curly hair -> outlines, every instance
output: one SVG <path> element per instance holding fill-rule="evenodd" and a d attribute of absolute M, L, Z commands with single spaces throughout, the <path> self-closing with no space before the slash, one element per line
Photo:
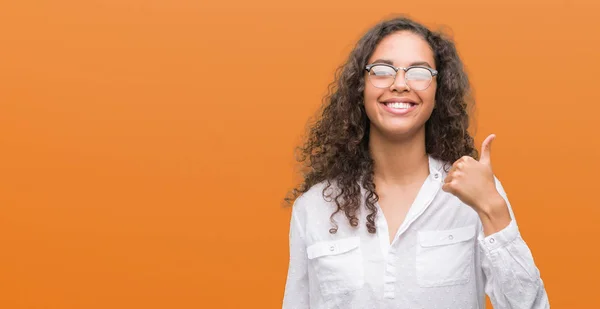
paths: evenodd
<path fill-rule="evenodd" d="M 422 37 L 433 50 L 435 63 L 438 73 L 435 100 L 435 107 L 430 117 L 425 124 L 425 149 L 428 154 L 445 162 L 453 162 L 466 155 L 478 158 L 478 154 L 473 144 L 473 138 L 469 133 L 469 112 L 474 106 L 468 78 L 453 41 L 441 32 L 434 32 L 422 25 L 406 17 L 397 17 L 379 23 L 369 30 L 357 43 L 346 62 L 336 70 L 334 82 L 330 84 L 318 117 L 310 128 L 304 146 L 298 147 L 299 153 L 297 159 L 303 169 L 303 182 L 289 192 L 285 200 L 289 204 L 316 184 L 327 181 L 322 196 L 327 200 L 334 200 L 338 208 L 331 215 L 330 220 L 334 227 L 330 229 L 330 233 L 336 233 L 338 227 L 333 217 L 342 210 L 351 226 L 356 227 L 358 223 L 357 213 L 362 202 L 361 185 L 366 191 L 365 206 L 368 211 L 366 226 L 370 233 L 376 233 L 375 221 L 378 197 L 373 179 L 374 163 L 368 148 L 370 124 L 363 101 L 363 92 L 365 88 L 365 79 L 364 68 L 379 42 L 388 35 L 400 31 L 410 31 Z M 337 189 L 334 194 L 325 192 L 334 182 Z"/>

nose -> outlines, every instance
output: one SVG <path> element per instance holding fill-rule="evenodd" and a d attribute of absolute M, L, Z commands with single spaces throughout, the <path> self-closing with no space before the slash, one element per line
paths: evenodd
<path fill-rule="evenodd" d="M 390 90 L 393 91 L 401 92 L 406 91 L 410 91 L 409 87 L 406 83 L 405 77 L 405 73 L 403 70 L 399 70 L 396 75 L 396 77 L 393 83 L 390 87 Z"/>

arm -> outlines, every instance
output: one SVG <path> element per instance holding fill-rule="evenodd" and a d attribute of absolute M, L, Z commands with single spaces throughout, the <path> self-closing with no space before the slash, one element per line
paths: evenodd
<path fill-rule="evenodd" d="M 290 258 L 286 284 L 285 289 L 282 309 L 308 309 L 310 305 L 308 273 L 308 266 L 305 239 L 304 229 L 296 203 L 294 203 L 290 224 L 289 241 Z"/>
<path fill-rule="evenodd" d="M 482 266 L 485 277 L 484 288 L 486 293 L 490 298 L 495 309 L 536 309 L 549 308 L 549 301 L 538 269 L 535 264 L 530 250 L 524 241 L 519 232 L 512 209 L 501 183 L 495 178 L 497 191 L 504 200 L 507 212 L 510 217 L 508 223 L 499 229 L 497 224 L 493 225 L 490 219 L 486 228 L 485 224 L 486 219 L 482 217 L 483 228 L 478 238 Z"/>

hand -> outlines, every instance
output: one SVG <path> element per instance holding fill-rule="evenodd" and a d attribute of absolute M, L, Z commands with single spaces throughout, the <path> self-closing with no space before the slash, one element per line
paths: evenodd
<path fill-rule="evenodd" d="M 502 212 L 503 207 L 508 211 L 504 200 L 497 190 L 491 163 L 491 144 L 496 135 L 492 134 L 483 141 L 482 146 L 481 157 L 479 161 L 469 156 L 464 156 L 455 162 L 444 181 L 442 189 L 458 197 L 461 201 L 474 209 L 480 216 L 484 215 L 488 216 L 493 213 Z"/>

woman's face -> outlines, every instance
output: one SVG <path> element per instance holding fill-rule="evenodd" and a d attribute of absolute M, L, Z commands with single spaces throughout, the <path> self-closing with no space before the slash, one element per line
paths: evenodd
<path fill-rule="evenodd" d="M 426 90 L 415 90 L 405 84 L 405 74 L 404 70 L 399 70 L 396 78 L 391 86 L 384 88 L 377 88 L 369 80 L 369 73 L 365 71 L 365 85 L 364 96 L 366 113 L 371 123 L 371 132 L 390 137 L 409 137 L 424 129 L 424 124 L 429 118 L 434 108 L 437 83 L 434 76 Z M 418 35 L 408 31 L 401 31 L 389 35 L 383 39 L 376 48 L 367 64 L 378 63 L 385 63 L 404 68 L 415 65 L 426 66 L 435 70 L 434 56 L 432 50 L 427 42 Z"/>

